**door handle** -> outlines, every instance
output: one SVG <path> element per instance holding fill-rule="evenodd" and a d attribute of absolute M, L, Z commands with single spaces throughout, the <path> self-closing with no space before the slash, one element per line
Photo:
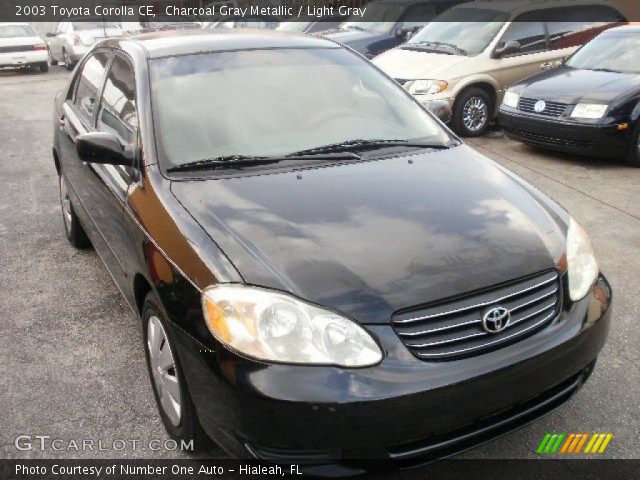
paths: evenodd
<path fill-rule="evenodd" d="M 545 62 L 540 65 L 541 70 L 548 70 L 554 67 L 552 62 Z"/>

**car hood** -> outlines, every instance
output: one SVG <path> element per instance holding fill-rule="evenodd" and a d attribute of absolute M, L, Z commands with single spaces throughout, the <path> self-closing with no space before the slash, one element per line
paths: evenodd
<path fill-rule="evenodd" d="M 378 160 L 235 178 L 171 182 L 172 192 L 232 261 L 247 283 L 288 291 L 312 302 L 338 310 L 363 323 L 388 323 L 396 310 L 484 288 L 554 267 L 564 252 L 564 226 L 555 212 L 560 208 L 545 206 L 522 182 L 465 145 L 449 150 Z"/>
<path fill-rule="evenodd" d="M 528 98 L 537 98 L 569 104 L 584 102 L 608 103 L 620 95 L 637 88 L 640 83 L 640 74 L 632 74 L 575 69 L 567 67 L 559 67 L 559 68 L 538 74 L 522 82 L 523 88 L 521 95 Z"/>
<path fill-rule="evenodd" d="M 446 79 L 441 75 L 452 67 L 464 61 L 469 59 L 469 57 L 457 55 L 452 55 L 414 50 L 407 49 L 403 47 L 399 47 L 383 53 L 375 57 L 372 62 L 390 76 L 397 79 Z"/>

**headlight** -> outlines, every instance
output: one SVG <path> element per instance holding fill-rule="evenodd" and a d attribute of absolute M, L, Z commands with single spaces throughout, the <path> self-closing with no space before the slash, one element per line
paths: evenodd
<path fill-rule="evenodd" d="M 503 100 L 503 104 L 506 106 L 513 108 L 517 108 L 519 103 L 520 95 L 512 91 L 508 90 L 505 94 Z"/>
<path fill-rule="evenodd" d="M 607 104 L 585 104 L 581 103 L 577 104 L 571 114 L 571 118 L 595 119 L 599 119 L 603 117 L 607 109 Z"/>
<path fill-rule="evenodd" d="M 202 298 L 204 315 L 208 328 L 217 340 L 239 353 L 261 360 L 287 363 L 336 365 L 347 367 L 360 367 L 374 365 L 382 360 L 382 352 L 371 336 L 357 324 L 335 313 L 304 302 L 284 293 L 240 285 L 225 284 L 206 288 Z"/>
<path fill-rule="evenodd" d="M 448 87 L 448 83 L 444 81 L 434 80 L 414 80 L 409 82 L 404 86 L 408 92 L 412 94 L 435 94 L 439 93 L 443 91 Z"/>
<path fill-rule="evenodd" d="M 570 297 L 574 302 L 584 298 L 595 281 L 599 272 L 599 268 L 595 258 L 591 243 L 586 232 L 575 220 L 571 219 L 569 226 L 567 238 L 567 255 L 569 282 Z"/>

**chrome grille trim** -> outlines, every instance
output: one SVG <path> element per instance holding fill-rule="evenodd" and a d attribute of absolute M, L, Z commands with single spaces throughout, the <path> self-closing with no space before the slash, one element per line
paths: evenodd
<path fill-rule="evenodd" d="M 562 309 L 562 284 L 560 275 L 553 269 L 515 281 L 501 284 L 491 289 L 484 289 L 432 303 L 409 310 L 400 311 L 393 316 L 392 325 L 399 338 L 411 353 L 419 359 L 441 360 L 483 353 L 534 333 L 536 329 L 545 327 Z M 510 315 L 508 324 L 497 331 L 490 331 L 484 324 L 483 317 L 494 307 L 506 308 Z"/>
<path fill-rule="evenodd" d="M 486 348 L 488 346 L 498 343 L 502 343 L 507 340 L 521 335 L 539 326 L 550 319 L 554 316 L 555 312 L 552 312 L 541 320 L 523 330 L 497 340 L 483 344 L 483 346 L 471 347 L 464 349 L 459 349 L 454 351 L 442 353 L 435 354 L 431 354 L 419 353 L 418 355 L 422 357 L 429 357 L 447 355 L 451 355 L 463 353 Z"/>
<path fill-rule="evenodd" d="M 557 280 L 557 273 L 553 278 L 546 280 L 535 285 L 504 296 L 493 300 L 480 303 L 469 306 L 434 314 L 401 320 L 395 320 L 394 323 L 399 324 L 404 324 L 438 317 L 453 314 L 472 309 L 490 305 L 504 300 L 530 291 Z"/>

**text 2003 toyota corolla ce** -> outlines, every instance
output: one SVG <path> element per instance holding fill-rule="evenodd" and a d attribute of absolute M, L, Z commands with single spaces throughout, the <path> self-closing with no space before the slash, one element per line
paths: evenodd
<path fill-rule="evenodd" d="M 93 245 L 142 323 L 150 376 L 165 428 L 175 439 L 202 439 L 203 430 L 233 456 L 306 463 L 358 466 L 358 459 L 382 459 L 396 466 L 413 465 L 473 446 L 536 419 L 569 399 L 586 380 L 605 341 L 609 324 L 611 291 L 596 262 L 587 234 L 561 207 L 516 176 L 463 144 L 404 90 L 360 56 L 326 39 L 266 32 L 156 34 L 101 42 L 78 66 L 68 88 L 56 98 L 54 154 L 66 233 L 73 246 Z"/>

